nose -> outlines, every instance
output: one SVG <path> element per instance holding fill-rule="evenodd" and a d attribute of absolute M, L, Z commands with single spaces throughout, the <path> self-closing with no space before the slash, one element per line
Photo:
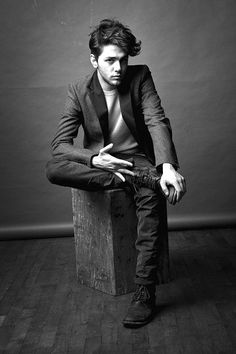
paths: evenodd
<path fill-rule="evenodd" d="M 121 70 L 121 66 L 119 61 L 117 60 L 115 63 L 115 68 L 114 66 L 115 72 L 120 72 Z"/>

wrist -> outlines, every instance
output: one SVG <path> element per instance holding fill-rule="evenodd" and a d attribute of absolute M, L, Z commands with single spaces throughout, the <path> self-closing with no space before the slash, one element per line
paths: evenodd
<path fill-rule="evenodd" d="M 172 164 L 168 163 L 164 163 L 163 162 L 162 167 L 163 172 L 172 170 L 176 170 L 175 169 Z"/>
<path fill-rule="evenodd" d="M 90 160 L 91 166 L 91 167 L 95 167 L 96 163 L 96 159 L 98 155 L 93 155 Z"/>

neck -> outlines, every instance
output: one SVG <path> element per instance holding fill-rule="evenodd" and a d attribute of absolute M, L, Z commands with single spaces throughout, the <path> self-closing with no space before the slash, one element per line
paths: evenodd
<path fill-rule="evenodd" d="M 97 74 L 99 82 L 103 90 L 107 91 L 111 91 L 115 89 L 116 87 L 112 85 L 111 85 L 105 81 L 104 80 L 101 75 L 99 71 L 100 70 L 97 70 Z"/>

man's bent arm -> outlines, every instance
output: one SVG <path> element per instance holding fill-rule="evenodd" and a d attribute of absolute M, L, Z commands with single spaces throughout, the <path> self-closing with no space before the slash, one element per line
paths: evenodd
<path fill-rule="evenodd" d="M 141 86 L 141 90 L 142 108 L 146 125 L 148 129 L 152 139 L 156 163 L 156 166 L 162 166 L 163 163 L 168 163 L 172 164 L 176 168 L 180 167 L 179 166 L 178 160 L 174 144 L 172 140 L 172 132 L 169 120 L 165 115 L 164 109 L 161 105 L 161 100 L 157 93 L 149 68 L 146 65 L 143 80 Z"/>
<path fill-rule="evenodd" d="M 82 148 L 75 148 L 73 145 L 73 140 L 77 137 L 79 128 L 82 123 L 83 119 L 83 115 L 74 87 L 71 85 L 69 85 L 68 92 L 64 113 L 59 122 L 58 128 L 55 136 L 51 144 L 53 157 L 62 157 L 76 162 L 85 164 L 91 167 L 91 162 L 92 158 L 95 154 L 94 152 L 88 149 Z"/>

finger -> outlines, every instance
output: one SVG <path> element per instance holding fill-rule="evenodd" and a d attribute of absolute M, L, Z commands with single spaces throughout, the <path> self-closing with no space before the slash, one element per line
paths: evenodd
<path fill-rule="evenodd" d="M 186 185 L 185 181 L 183 177 L 181 177 L 181 178 L 178 182 L 179 186 L 181 190 L 181 192 L 185 193 L 186 191 Z"/>
<path fill-rule="evenodd" d="M 114 172 L 115 175 L 123 181 L 121 182 L 125 182 L 125 179 L 123 175 L 119 172 Z"/>
<path fill-rule="evenodd" d="M 180 183 L 179 181 L 179 185 L 182 193 L 185 193 L 185 186 L 182 180 Z"/>
<path fill-rule="evenodd" d="M 100 149 L 99 153 L 103 153 L 108 151 L 111 150 L 112 146 L 113 148 L 113 143 L 111 143 L 106 146 Z"/>
<path fill-rule="evenodd" d="M 169 195 L 169 191 L 166 183 L 164 179 L 163 181 L 161 178 L 160 183 L 160 185 L 162 189 L 162 190 L 167 197 Z"/>
<path fill-rule="evenodd" d="M 176 196 L 176 202 L 180 202 L 180 201 L 185 193 L 186 193 L 186 186 L 185 181 L 183 177 L 181 177 L 181 179 L 176 185 L 175 183 L 177 195 Z"/>
<path fill-rule="evenodd" d="M 183 183 L 184 189 L 184 193 L 186 193 L 187 189 L 186 182 L 184 178 L 182 182 Z"/>
<path fill-rule="evenodd" d="M 179 202 L 181 199 L 184 193 L 183 191 L 179 190 L 177 190 L 176 193 L 176 202 Z"/>
<path fill-rule="evenodd" d="M 124 169 L 118 169 L 117 171 L 121 173 L 123 173 L 129 175 L 134 176 L 134 172 L 130 171 L 132 170 Z"/>
<path fill-rule="evenodd" d="M 186 191 L 186 182 L 184 177 L 180 175 L 179 186 L 181 187 L 181 191 L 185 193 Z"/>
<path fill-rule="evenodd" d="M 168 198 L 167 198 L 170 204 L 174 205 L 176 202 L 176 193 L 175 188 L 171 185 L 168 186 L 169 192 Z"/>
<path fill-rule="evenodd" d="M 114 163 L 118 164 L 123 167 L 131 167 L 134 165 L 129 161 L 124 160 L 116 158 L 115 159 L 113 162 L 116 162 Z"/>
<path fill-rule="evenodd" d="M 173 201 L 172 202 L 174 206 L 177 202 L 178 200 L 178 192 L 175 191 L 173 198 Z"/>

